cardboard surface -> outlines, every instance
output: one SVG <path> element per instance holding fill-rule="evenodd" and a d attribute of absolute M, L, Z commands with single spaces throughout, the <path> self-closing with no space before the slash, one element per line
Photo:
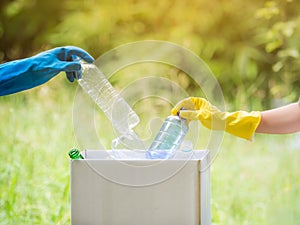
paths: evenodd
<path fill-rule="evenodd" d="M 143 154 L 124 150 L 119 152 L 125 159 L 120 160 L 112 151 L 100 150 L 87 150 L 83 153 L 85 160 L 75 160 L 71 161 L 71 220 L 73 225 L 91 225 L 95 224 L 100 225 L 170 225 L 206 225 L 210 224 L 210 175 L 209 168 L 207 164 L 209 155 L 207 151 L 200 151 L 180 152 L 175 155 L 174 159 L 166 160 L 148 160 L 136 155 Z"/>

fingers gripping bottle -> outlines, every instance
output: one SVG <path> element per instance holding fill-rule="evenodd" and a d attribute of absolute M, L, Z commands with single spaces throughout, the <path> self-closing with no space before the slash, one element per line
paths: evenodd
<path fill-rule="evenodd" d="M 112 123 L 114 128 L 121 134 L 126 134 L 134 127 L 139 123 L 139 118 L 138 116 L 121 96 L 117 92 L 112 86 L 107 79 L 103 73 L 93 64 L 88 64 L 82 63 L 82 78 L 78 79 L 79 84 L 84 90 L 94 101 L 102 110 Z"/>
<path fill-rule="evenodd" d="M 160 130 L 151 145 L 146 153 L 146 158 L 153 159 L 166 159 L 172 157 L 180 146 L 184 139 L 188 131 L 188 125 L 186 121 L 178 116 L 170 116 L 165 119 L 165 120 Z"/>

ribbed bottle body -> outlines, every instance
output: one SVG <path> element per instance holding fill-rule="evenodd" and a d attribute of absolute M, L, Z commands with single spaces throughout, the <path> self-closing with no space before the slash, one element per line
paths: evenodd
<path fill-rule="evenodd" d="M 165 120 L 160 130 L 146 153 L 146 157 L 152 159 L 163 159 L 171 157 L 175 154 L 175 151 L 179 148 L 185 137 L 188 131 L 188 126 L 185 120 L 182 119 L 178 116 L 170 116 L 165 119 Z"/>
<path fill-rule="evenodd" d="M 138 116 L 132 109 L 128 104 L 118 93 L 112 86 L 106 78 L 104 74 L 93 64 L 82 64 L 82 78 L 78 80 L 79 84 L 84 90 L 94 101 L 101 109 L 110 120 L 112 122 L 113 126 L 118 132 L 123 134 L 126 133 L 138 124 L 140 120 Z"/>

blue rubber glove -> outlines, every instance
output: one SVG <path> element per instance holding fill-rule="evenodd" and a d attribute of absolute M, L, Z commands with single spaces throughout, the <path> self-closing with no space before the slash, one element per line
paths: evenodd
<path fill-rule="evenodd" d="M 77 47 L 69 46 L 64 47 L 60 47 L 49 50 L 38 54 L 29 58 L 22 59 L 13 61 L 0 65 L 0 96 L 6 95 L 18 92 L 24 90 L 29 89 L 42 84 L 46 82 L 55 76 L 59 73 L 63 71 L 67 73 L 67 78 L 72 82 L 76 79 L 81 78 L 81 67 L 80 60 L 84 60 L 88 63 L 93 63 L 94 60 L 93 57 L 83 50 Z"/>

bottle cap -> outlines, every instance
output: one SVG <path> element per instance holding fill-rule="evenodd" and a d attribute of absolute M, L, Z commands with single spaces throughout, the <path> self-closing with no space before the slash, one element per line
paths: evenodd
<path fill-rule="evenodd" d="M 80 154 L 79 150 L 74 148 L 75 149 L 71 149 L 68 154 L 69 154 L 70 158 L 73 159 L 84 159 L 84 157 Z"/>

